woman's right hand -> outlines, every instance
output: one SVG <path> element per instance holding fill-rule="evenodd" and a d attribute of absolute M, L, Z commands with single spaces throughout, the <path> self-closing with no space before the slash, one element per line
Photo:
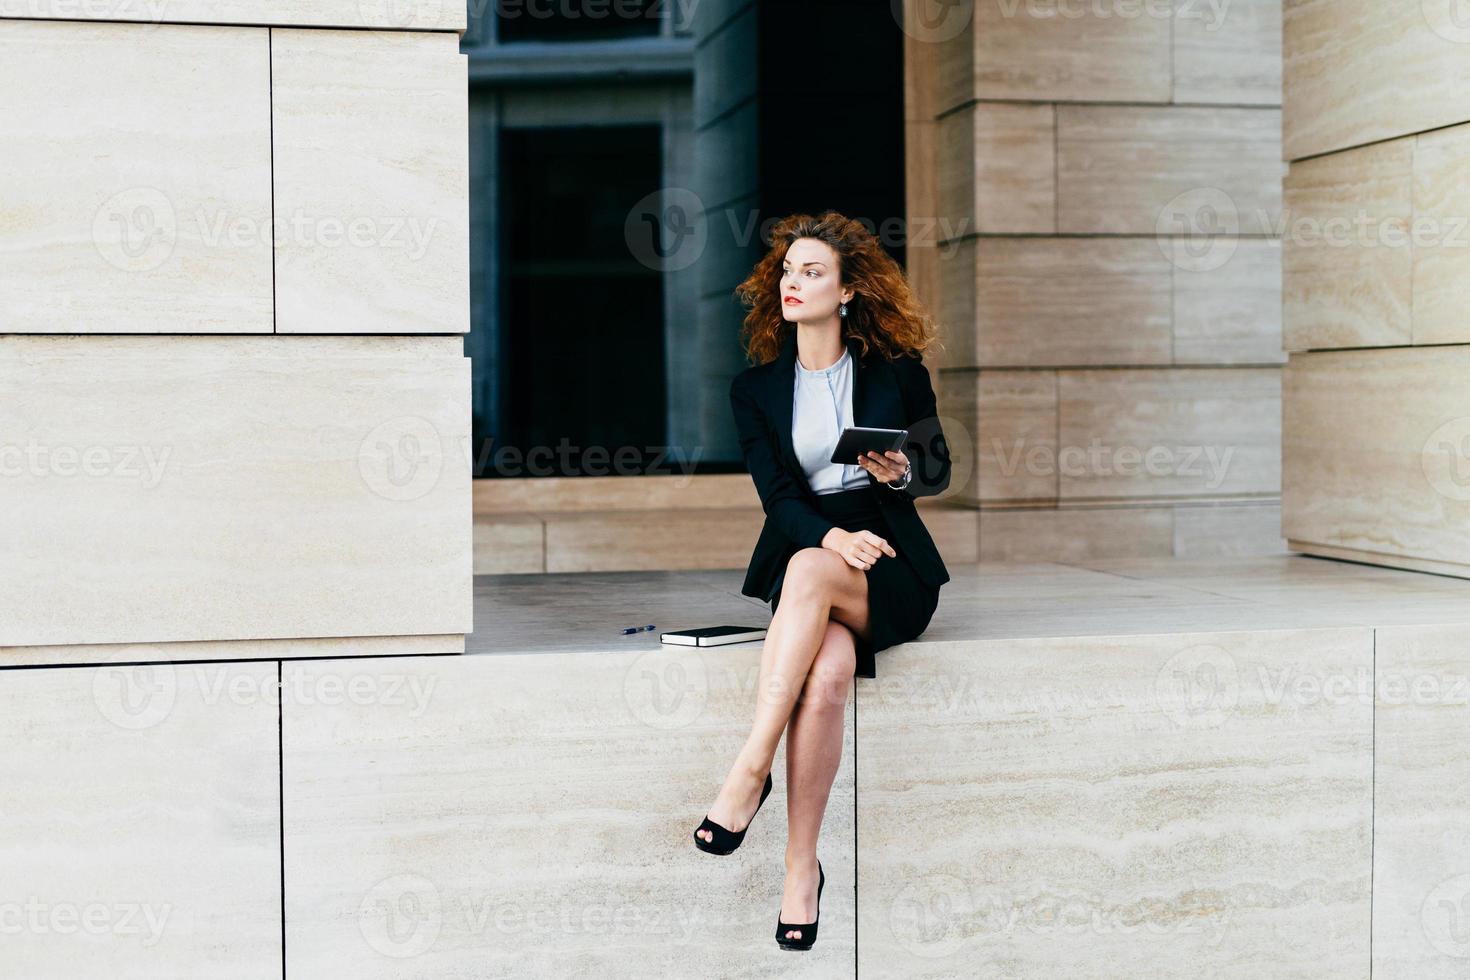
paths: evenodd
<path fill-rule="evenodd" d="M 852 532 L 833 526 L 824 537 L 821 546 L 839 554 L 853 567 L 866 571 L 883 555 L 896 558 L 896 553 L 886 540 L 867 530 Z"/>

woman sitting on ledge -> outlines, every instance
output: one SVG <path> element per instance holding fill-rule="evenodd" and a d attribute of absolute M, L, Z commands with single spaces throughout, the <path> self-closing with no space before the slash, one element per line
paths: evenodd
<path fill-rule="evenodd" d="M 913 503 L 916 497 L 941 493 L 949 484 L 950 462 L 922 352 L 933 342 L 932 328 L 900 269 L 863 225 L 831 211 L 817 218 L 802 214 L 784 219 L 773 231 L 771 249 L 736 292 L 748 310 L 742 336 L 752 366 L 734 378 L 729 392 L 742 451 L 767 515 L 741 591 L 770 602 L 774 615 L 764 642 L 753 727 L 694 841 L 702 850 L 723 855 L 735 850 L 771 786 L 770 769 L 783 729 L 787 735 L 788 825 L 785 884 L 775 939 L 785 948 L 806 949 L 815 941 L 820 890 L 825 877 L 816 856 L 817 838 L 841 754 L 845 708 L 852 676 L 875 677 L 874 652 L 919 636 L 928 625 L 949 575 Z M 903 450 L 857 456 L 849 464 L 829 462 L 840 433 L 851 426 L 910 430 Z"/>

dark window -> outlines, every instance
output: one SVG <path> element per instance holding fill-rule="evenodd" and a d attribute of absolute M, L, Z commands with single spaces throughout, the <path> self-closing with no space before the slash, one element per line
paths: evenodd
<path fill-rule="evenodd" d="M 482 476 L 606 475 L 644 469 L 667 439 L 662 273 L 635 260 L 625 240 L 625 222 L 636 203 L 660 185 L 662 162 L 659 126 L 611 126 L 502 131 L 502 212 L 506 217 L 506 289 L 502 385 L 507 397 L 503 431 L 477 434 L 477 444 L 490 437 L 495 451 L 482 462 Z M 524 464 L 500 452 L 507 447 L 518 452 Z"/>
<path fill-rule="evenodd" d="M 905 260 L 907 230 L 896 222 L 906 216 L 903 108 L 903 33 L 887 0 L 761 0 L 758 56 L 760 99 L 758 128 L 761 135 L 791 133 L 793 111 L 800 115 L 800 152 L 791 152 L 789 142 L 783 138 L 761 139 L 761 202 L 764 213 L 778 218 L 798 211 L 815 214 L 830 207 L 867 224 L 898 263 Z M 804 107 L 820 107 L 820 111 L 806 112 Z M 925 234 L 922 224 L 913 233 Z"/>
<path fill-rule="evenodd" d="M 667 5 L 656 0 L 495 0 L 499 40 L 502 44 L 523 41 L 555 42 L 595 40 L 659 35 L 661 28 L 661 11 Z"/>

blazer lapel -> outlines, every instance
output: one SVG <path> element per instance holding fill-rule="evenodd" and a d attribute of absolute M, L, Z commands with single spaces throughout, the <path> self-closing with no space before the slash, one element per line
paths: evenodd
<path fill-rule="evenodd" d="M 846 342 L 853 362 L 852 383 L 852 397 L 853 425 L 859 427 L 883 427 L 874 423 L 871 416 L 872 412 L 873 399 L 868 397 L 874 380 L 874 367 L 868 358 L 860 358 L 857 341 L 849 336 Z"/>
<path fill-rule="evenodd" d="M 783 343 L 770 375 L 771 391 L 769 396 L 773 419 L 779 444 L 788 466 L 800 473 L 801 469 L 794 450 L 792 434 L 796 352 L 796 332 L 794 327 Z"/>

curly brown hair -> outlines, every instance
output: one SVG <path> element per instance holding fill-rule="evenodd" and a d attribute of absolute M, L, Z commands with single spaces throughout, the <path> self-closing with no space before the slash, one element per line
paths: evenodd
<path fill-rule="evenodd" d="M 818 217 L 799 213 L 779 221 L 771 233 L 771 248 L 735 292 L 747 312 L 740 336 L 747 358 L 760 365 L 776 359 L 785 338 L 796 326 L 783 318 L 780 291 L 783 261 L 789 248 L 797 239 L 808 238 L 825 242 L 838 256 L 841 283 L 855 292 L 844 326 L 844 337 L 856 337 L 861 357 L 874 348 L 891 360 L 903 355 L 917 356 L 937 341 L 932 320 L 913 293 L 902 269 L 887 253 L 870 231 L 860 222 L 833 211 L 826 211 Z"/>

